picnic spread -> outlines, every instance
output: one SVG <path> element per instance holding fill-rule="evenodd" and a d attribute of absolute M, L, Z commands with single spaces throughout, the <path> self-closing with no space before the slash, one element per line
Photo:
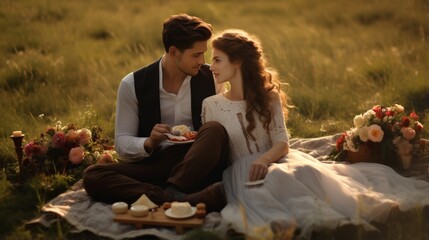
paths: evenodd
<path fill-rule="evenodd" d="M 216 228 L 222 220 L 220 214 L 216 212 L 208 214 L 201 218 L 197 217 L 195 213 L 195 206 L 191 206 L 191 214 L 182 218 L 172 217 L 167 214 L 168 209 L 163 206 L 157 206 L 155 210 L 149 211 L 141 216 L 132 216 L 130 208 L 125 212 L 118 214 L 112 210 L 112 204 L 108 204 L 92 200 L 86 193 L 82 186 L 81 180 L 75 184 L 66 192 L 58 196 L 43 206 L 42 213 L 39 217 L 28 222 L 27 224 L 41 224 L 45 226 L 50 226 L 60 218 L 65 220 L 74 227 L 74 232 L 88 231 L 99 236 L 115 239 L 131 238 L 141 236 L 155 236 L 161 239 L 181 239 L 187 231 L 196 228 L 200 228 L 206 230 L 212 230 Z M 294 149 L 308 153 L 319 160 L 328 164 L 338 164 L 329 160 L 329 155 L 336 140 L 339 135 L 331 135 L 323 137 L 307 139 L 295 138 L 290 140 L 290 147 Z M 425 156 L 421 159 L 415 160 L 404 174 L 410 177 L 428 180 L 427 166 L 429 157 Z"/>

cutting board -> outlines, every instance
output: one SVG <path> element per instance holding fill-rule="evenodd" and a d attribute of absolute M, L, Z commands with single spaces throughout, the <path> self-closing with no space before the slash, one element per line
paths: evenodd
<path fill-rule="evenodd" d="M 174 227 L 177 234 L 181 234 L 184 232 L 184 228 L 196 228 L 201 226 L 204 222 L 204 218 L 198 218 L 194 216 L 189 218 L 181 219 L 174 219 L 169 217 L 165 215 L 165 209 L 159 208 L 155 211 L 149 212 L 147 216 L 142 217 L 138 217 L 132 216 L 129 210 L 124 214 L 116 214 L 113 220 L 116 222 L 131 224 L 134 224 L 137 228 L 141 228 L 145 226 L 155 226 Z"/>

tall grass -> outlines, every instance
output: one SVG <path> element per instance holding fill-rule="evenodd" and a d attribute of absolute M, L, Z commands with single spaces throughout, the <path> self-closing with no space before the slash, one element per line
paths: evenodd
<path fill-rule="evenodd" d="M 377 0 L 336 0 L 318 1 L 314 0 L 222 1 L 173 0 L 153 1 L 146 0 L 102 1 L 91 0 L 63 1 L 41 0 L 2 0 L 0 4 L 0 26 L 2 30 L 0 40 L 0 101 L 2 106 L 0 121 L 0 166 L 5 175 L 11 180 L 17 167 L 13 145 L 9 137 L 13 130 L 22 130 L 26 135 L 26 140 L 35 137 L 56 121 L 100 125 L 108 136 L 113 137 L 116 91 L 122 77 L 128 73 L 159 58 L 163 53 L 161 38 L 162 21 L 170 15 L 183 12 L 198 16 L 213 24 L 216 32 L 227 28 L 241 28 L 260 37 L 271 66 L 278 70 L 283 81 L 289 83 L 286 89 L 296 108 L 291 111 L 288 127 L 293 137 L 314 137 L 341 132 L 350 127 L 353 116 L 377 104 L 401 103 L 409 110 L 417 110 L 424 125 L 429 126 L 429 43 L 429 4 L 427 0 Z M 10 191 L 2 176 L 0 201 L 10 201 Z M 205 59 L 210 61 L 210 50 Z"/>

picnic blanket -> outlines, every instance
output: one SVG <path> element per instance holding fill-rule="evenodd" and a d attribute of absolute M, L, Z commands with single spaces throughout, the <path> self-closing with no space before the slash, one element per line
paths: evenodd
<path fill-rule="evenodd" d="M 115 239 L 131 238 L 148 235 L 155 236 L 161 239 L 179 239 L 184 237 L 176 234 L 174 228 L 158 227 L 149 227 L 138 229 L 133 225 L 120 223 L 113 221 L 114 214 L 111 210 L 111 205 L 94 201 L 88 196 L 82 186 L 81 180 L 75 184 L 66 192 L 53 199 L 42 208 L 42 214 L 37 218 L 32 220 L 27 224 L 33 224 L 37 223 L 48 227 L 58 220 L 58 216 L 66 221 L 74 227 L 74 232 L 89 231 L 99 236 Z M 305 139 L 301 138 L 295 138 L 290 140 L 290 147 L 305 152 L 322 161 L 327 159 L 338 135 L 325 136 L 325 137 Z M 214 229 L 220 224 L 221 220 L 220 214 L 215 212 L 207 215 L 202 228 L 206 230 Z"/>

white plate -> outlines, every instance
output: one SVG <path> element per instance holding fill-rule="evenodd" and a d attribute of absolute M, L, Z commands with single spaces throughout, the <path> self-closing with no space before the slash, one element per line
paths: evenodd
<path fill-rule="evenodd" d="M 191 143 L 195 141 L 195 139 L 190 140 L 186 140 L 186 137 L 182 136 L 177 136 L 169 133 L 165 133 L 166 136 L 170 138 L 165 141 L 173 144 L 182 144 Z"/>
<path fill-rule="evenodd" d="M 191 213 L 186 215 L 180 216 L 176 215 L 171 212 L 171 208 L 170 208 L 165 211 L 165 215 L 171 218 L 178 219 L 183 219 L 191 217 L 195 215 L 196 211 L 196 207 L 191 207 Z"/>
<path fill-rule="evenodd" d="M 179 140 L 166 140 L 166 142 L 174 144 L 185 144 L 194 142 L 195 140 L 177 141 Z"/>
<path fill-rule="evenodd" d="M 245 182 L 245 185 L 248 186 L 253 186 L 262 185 L 265 181 L 265 179 L 260 179 L 262 180 L 253 181 Z"/>
<path fill-rule="evenodd" d="M 321 163 L 330 164 L 335 164 L 335 161 L 329 160 L 324 160 L 320 162 L 323 162 Z"/>
<path fill-rule="evenodd" d="M 187 139 L 183 136 L 177 136 L 170 133 L 164 133 L 164 135 L 166 135 L 170 140 L 174 139 L 185 140 Z"/>

